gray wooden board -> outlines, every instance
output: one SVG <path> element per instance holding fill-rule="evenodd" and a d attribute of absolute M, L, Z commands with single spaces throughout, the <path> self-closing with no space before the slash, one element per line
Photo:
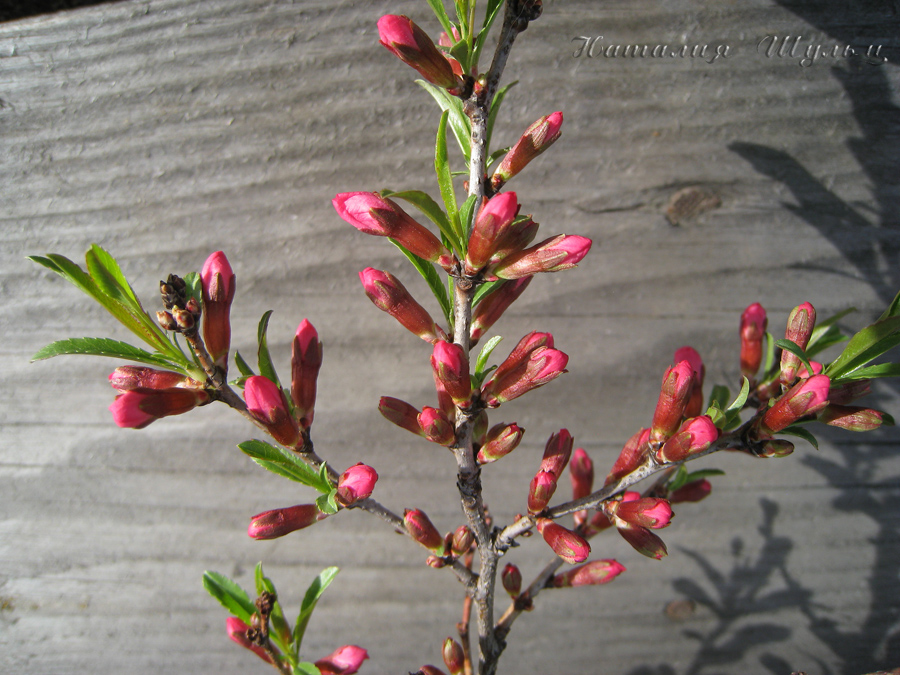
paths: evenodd
<path fill-rule="evenodd" d="M 372 656 L 363 673 L 403 673 L 440 660 L 440 645 L 459 619 L 461 592 L 451 574 L 425 567 L 423 553 L 361 513 L 342 514 L 294 536 L 266 543 L 249 540 L 243 530 L 251 513 L 308 500 L 311 495 L 257 468 L 234 447 L 255 432 L 219 405 L 137 431 L 115 429 L 106 410 L 114 395 L 104 378 L 115 364 L 91 357 L 28 363 L 39 346 L 67 336 L 127 336 L 76 290 L 23 258 L 52 251 L 78 259 L 93 241 L 112 251 L 149 305 L 159 278 L 198 269 L 210 251 L 225 249 L 237 273 L 233 344 L 252 356 L 257 319 L 274 308 L 269 334 L 274 356 L 284 373 L 294 327 L 305 316 L 316 325 L 326 346 L 315 425 L 316 446 L 337 469 L 365 460 L 381 474 L 376 495 L 394 509 L 422 507 L 443 531 L 460 525 L 451 456 L 384 422 L 375 408 L 381 394 L 432 404 L 428 345 L 405 333 L 366 300 L 355 274 L 366 266 L 391 270 L 423 298 L 428 293 L 387 243 L 358 233 L 338 219 L 329 202 L 336 192 L 387 188 L 435 191 L 431 155 L 437 110 L 407 69 L 377 43 L 375 21 L 384 13 L 406 13 L 437 34 L 425 3 L 246 0 L 125 2 L 0 24 L 0 223 L 3 334 L 0 457 L 0 670 L 20 674 L 205 672 L 238 673 L 263 666 L 224 637 L 224 612 L 200 587 L 203 569 L 221 570 L 250 587 L 255 561 L 263 560 L 287 607 L 296 609 L 307 582 L 326 564 L 344 568 L 313 620 L 304 650 L 312 660 L 347 642 L 364 645 Z M 678 346 L 693 344 L 707 360 L 707 383 L 737 380 L 737 316 L 751 301 L 765 304 L 777 334 L 792 306 L 808 299 L 823 316 L 853 305 L 860 310 L 842 323 L 856 329 L 876 315 L 900 285 L 897 179 L 900 133 L 897 3 L 838 3 L 546 0 L 544 16 L 517 40 L 505 81 L 518 80 L 501 114 L 495 138 L 509 144 L 538 116 L 563 109 L 565 130 L 556 146 L 510 183 L 545 232 L 592 236 L 595 248 L 578 270 L 539 278 L 498 327 L 508 346 L 530 329 L 550 330 L 571 358 L 569 374 L 494 415 L 528 429 L 521 449 L 483 472 L 488 502 L 498 524 L 521 511 L 546 436 L 566 426 L 605 473 L 627 437 L 650 419 L 661 374 Z M 641 558 L 615 535 L 595 540 L 595 557 L 618 557 L 629 572 L 605 588 L 548 593 L 514 626 L 501 672 L 514 673 L 859 673 L 899 665 L 900 473 L 896 430 L 862 436 L 825 432 L 819 452 L 800 442 L 794 456 L 776 462 L 717 456 L 704 463 L 726 469 L 707 503 L 681 506 L 664 536 L 671 554 L 663 563 Z M 832 57 L 801 68 L 799 58 L 767 56 L 756 47 L 767 36 L 802 36 L 800 47 L 882 44 L 886 65 Z M 728 58 L 606 58 L 599 47 L 629 43 L 729 46 Z M 663 216 L 672 194 L 691 185 L 715 195 L 722 204 L 673 226 Z M 549 559 L 545 545 L 533 538 L 509 556 L 529 578 Z M 675 622 L 663 613 L 668 602 L 687 598 L 699 603 L 691 617 Z M 900 413 L 898 388 L 879 384 L 871 403 Z M 593 58 L 575 57 L 579 36 L 599 37 Z"/>

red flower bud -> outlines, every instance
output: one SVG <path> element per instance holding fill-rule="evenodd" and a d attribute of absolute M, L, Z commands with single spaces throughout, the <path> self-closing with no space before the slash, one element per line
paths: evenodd
<path fill-rule="evenodd" d="M 366 234 L 389 237 L 395 240 L 411 252 L 428 261 L 437 263 L 446 269 L 452 268 L 453 259 L 450 253 L 433 233 L 416 221 L 394 202 L 375 193 L 367 192 L 339 193 L 332 202 L 339 215 L 347 222 Z"/>
<path fill-rule="evenodd" d="M 627 524 L 617 525 L 618 533 L 637 551 L 643 555 L 659 560 L 667 555 L 667 550 L 663 541 L 655 534 L 647 528 L 637 525 Z"/>
<path fill-rule="evenodd" d="M 471 385 L 468 359 L 465 351 L 460 345 L 442 340 L 435 341 L 431 362 L 435 379 L 456 405 L 467 406 L 471 397 Z"/>
<path fill-rule="evenodd" d="M 230 322 L 230 310 L 235 292 L 235 275 L 224 253 L 219 251 L 210 255 L 205 262 L 201 271 L 201 280 L 203 307 L 202 318 L 203 338 L 208 352 L 217 366 L 226 372 L 231 333 Z"/>
<path fill-rule="evenodd" d="M 561 234 L 544 241 L 520 252 L 511 254 L 505 258 L 494 268 L 493 273 L 496 278 L 507 279 L 516 279 L 542 272 L 555 272 L 575 267 L 588 253 L 592 244 L 591 240 L 582 236 Z"/>
<path fill-rule="evenodd" d="M 815 375 L 809 378 L 800 381 L 780 397 L 764 414 L 761 420 L 760 429 L 764 435 L 770 435 L 778 432 L 802 418 L 819 412 L 827 406 L 830 383 L 828 376 L 824 375 Z"/>
<path fill-rule="evenodd" d="M 500 282 L 488 295 L 481 298 L 473 310 L 473 315 L 470 333 L 471 346 L 475 346 L 480 339 L 522 293 L 534 277 L 525 277 L 517 280 Z"/>
<path fill-rule="evenodd" d="M 343 506 L 349 506 L 360 500 L 368 498 L 372 493 L 379 474 L 373 468 L 362 463 L 358 463 L 345 471 L 340 477 L 338 482 L 336 500 Z"/>
<path fill-rule="evenodd" d="M 477 458 L 479 463 L 484 464 L 493 462 L 508 454 L 519 445 L 525 430 L 514 423 L 509 425 L 502 423 L 491 428 L 488 432 L 484 443 L 478 453 Z"/>
<path fill-rule="evenodd" d="M 546 542 L 559 557 L 571 564 L 584 562 L 590 554 L 591 549 L 589 543 L 579 535 L 546 518 L 537 519 L 537 528 Z"/>
<path fill-rule="evenodd" d="M 444 662 L 450 672 L 450 675 L 458 675 L 463 672 L 465 658 L 462 646 L 456 641 L 449 637 L 444 642 L 442 650 L 442 654 Z"/>
<path fill-rule="evenodd" d="M 379 410 L 384 417 L 396 425 L 409 431 L 417 435 L 423 436 L 425 435 L 418 421 L 419 410 L 406 402 L 395 398 L 385 396 L 380 399 L 379 406 Z"/>
<path fill-rule="evenodd" d="M 402 15 L 385 15 L 379 19 L 377 24 L 381 43 L 405 63 L 415 69 L 428 81 L 453 93 L 462 85 L 454 71 L 452 65 L 423 30 L 407 17 Z"/>
<path fill-rule="evenodd" d="M 209 396 L 205 391 L 180 387 L 164 389 L 141 388 L 126 391 L 118 396 L 109 408 L 117 426 L 125 428 L 144 428 L 154 421 L 163 417 L 183 414 L 209 401 Z"/>
<path fill-rule="evenodd" d="M 452 446 L 456 439 L 454 425 L 441 410 L 426 406 L 418 416 L 418 423 L 423 432 L 424 437 L 432 442 L 446 446 Z"/>
<path fill-rule="evenodd" d="M 615 560 L 606 559 L 593 561 L 569 570 L 553 577 L 549 585 L 556 587 L 570 587 L 605 584 L 611 581 L 627 569 Z"/>
<path fill-rule="evenodd" d="M 322 361 L 322 344 L 314 327 L 308 320 L 304 319 L 298 327 L 292 345 L 292 371 L 291 394 L 295 406 L 295 410 L 300 426 L 304 429 L 308 429 L 313 422 L 317 383 L 317 379 Z"/>
<path fill-rule="evenodd" d="M 708 449 L 711 444 L 717 440 L 719 431 L 710 418 L 705 416 L 693 418 L 684 422 L 675 435 L 668 439 L 655 455 L 660 463 L 679 462 Z"/>
<path fill-rule="evenodd" d="M 740 360 L 741 374 L 751 380 L 754 378 L 762 362 L 763 354 L 763 340 L 765 336 L 767 327 L 767 318 L 765 309 L 758 303 L 753 303 L 742 313 L 740 325 L 740 337 L 741 343 Z"/>
<path fill-rule="evenodd" d="M 806 349 L 815 326 L 816 312 L 812 305 L 807 302 L 795 308 L 789 316 L 785 335 L 785 339 L 792 341 L 802 349 Z M 785 387 L 789 386 L 795 381 L 801 362 L 799 357 L 784 349 L 781 358 L 781 370 L 780 381 Z"/>
<path fill-rule="evenodd" d="M 315 662 L 315 666 L 320 669 L 321 675 L 352 675 L 358 671 L 364 660 L 369 658 L 367 651 L 360 647 L 352 645 L 346 645 L 338 649 L 330 655 L 322 659 Z"/>
<path fill-rule="evenodd" d="M 424 512 L 418 509 L 411 510 L 407 509 L 404 513 L 404 522 L 407 530 L 412 538 L 426 548 L 437 553 L 443 554 L 444 546 L 444 539 L 440 534 Z"/>
<path fill-rule="evenodd" d="M 570 467 L 570 471 L 573 493 L 573 500 L 580 499 L 589 495 L 592 491 L 594 476 L 594 468 L 591 460 L 584 449 L 579 448 L 574 451 Z M 574 514 L 576 525 L 580 525 L 586 521 L 587 517 L 587 510 L 582 510 Z"/>
<path fill-rule="evenodd" d="M 640 498 L 637 493 L 631 493 L 635 498 L 619 501 L 613 501 L 608 504 L 609 514 L 616 519 L 616 523 L 618 527 L 624 523 L 654 529 L 660 529 L 669 526 L 673 514 L 669 503 L 666 499 L 652 498 Z"/>
<path fill-rule="evenodd" d="M 295 447 L 301 440 L 299 426 L 297 421 L 290 412 L 287 400 L 283 392 L 274 382 L 263 376 L 256 375 L 248 378 L 244 386 L 244 396 L 248 411 L 265 426 L 274 439 L 286 447 Z"/>
<path fill-rule="evenodd" d="M 546 471 L 552 474 L 558 482 L 571 457 L 574 440 L 570 433 L 565 429 L 561 429 L 558 433 L 551 435 L 546 445 L 540 468 L 542 471 Z"/>
<path fill-rule="evenodd" d="M 521 592 L 522 580 L 522 576 L 519 568 L 515 565 L 510 563 L 505 566 L 501 574 L 501 582 L 503 587 L 514 600 Z"/>
<path fill-rule="evenodd" d="M 226 628 L 229 638 L 241 646 L 253 652 L 260 658 L 268 663 L 272 663 L 272 659 L 261 646 L 256 645 L 251 642 L 247 634 L 250 629 L 241 619 L 232 616 L 226 619 Z"/>
<path fill-rule="evenodd" d="M 488 407 L 496 407 L 554 379 L 563 373 L 569 357 L 562 352 L 552 348 L 553 344 L 552 335 L 545 333 L 532 333 L 524 337 L 503 363 L 499 366 L 490 379 L 482 388 L 482 397 Z"/>
<path fill-rule="evenodd" d="M 533 515 L 541 512 L 545 510 L 556 489 L 558 480 L 554 474 L 547 471 L 541 470 L 536 475 L 531 482 L 528 495 L 527 506 L 529 513 Z"/>
<path fill-rule="evenodd" d="M 684 417 L 695 417 L 700 415 L 703 411 L 703 397 L 702 388 L 705 376 L 705 367 L 699 353 L 693 348 L 689 346 L 685 346 L 676 351 L 674 357 L 674 363 L 678 363 L 683 360 L 687 360 L 691 366 L 693 374 L 693 384 L 691 394 L 687 405 L 684 412 Z"/>
<path fill-rule="evenodd" d="M 454 533 L 451 539 L 450 549 L 453 554 L 459 556 L 469 552 L 475 542 L 475 535 L 467 525 L 461 525 Z"/>
<path fill-rule="evenodd" d="M 475 220 L 469 240 L 465 263 L 465 273 L 471 275 L 476 274 L 487 265 L 505 235 L 506 231 L 512 224 L 519 210 L 516 193 L 512 192 L 507 192 L 495 195 L 482 206 Z"/>
<path fill-rule="evenodd" d="M 391 315 L 403 326 L 424 340 L 433 343 L 439 339 L 446 339 L 444 332 L 434 321 L 426 310 L 414 300 L 402 283 L 390 273 L 367 268 L 358 274 L 367 296 L 380 309 Z"/>
<path fill-rule="evenodd" d="M 649 450 L 650 429 L 642 429 L 633 435 L 626 443 L 605 481 L 605 486 L 618 481 L 638 468 L 644 462 Z"/>
<path fill-rule="evenodd" d="M 529 162 L 548 148 L 561 136 L 561 127 L 563 120 L 563 112 L 555 112 L 539 119 L 528 128 L 523 135 L 505 156 L 491 178 L 492 186 L 496 191 L 507 181 L 521 171 Z"/>
<path fill-rule="evenodd" d="M 179 373 L 157 370 L 148 367 L 134 366 L 122 366 L 115 369 L 108 378 L 111 385 L 116 389 L 122 392 L 141 389 L 163 390 L 178 387 L 202 389 L 202 384 Z"/>
<path fill-rule="evenodd" d="M 325 517 L 314 503 L 271 510 L 253 516 L 247 534 L 252 538 L 260 540 L 277 538 L 312 525 L 320 519 Z"/>
<path fill-rule="evenodd" d="M 885 413 L 874 409 L 854 406 L 841 406 L 830 404 L 817 416 L 820 422 L 847 430 L 860 432 L 873 430 L 884 424 L 893 425 L 893 420 Z"/>
<path fill-rule="evenodd" d="M 669 494 L 669 500 L 671 504 L 687 502 L 699 502 L 710 494 L 712 485 L 705 479 L 699 479 L 686 484 Z"/>
<path fill-rule="evenodd" d="M 658 443 L 665 440 L 675 432 L 682 420 L 686 406 L 690 398 L 693 387 L 693 369 L 689 362 L 684 360 L 672 367 L 668 368 L 663 378 L 660 396 L 655 410 L 651 427 L 650 443 Z"/>

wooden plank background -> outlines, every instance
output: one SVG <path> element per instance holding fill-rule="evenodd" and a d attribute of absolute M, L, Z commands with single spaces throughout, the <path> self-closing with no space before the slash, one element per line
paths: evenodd
<path fill-rule="evenodd" d="M 444 531 L 460 525 L 451 457 L 382 421 L 375 406 L 382 394 L 430 404 L 429 349 L 370 306 L 355 275 L 367 265 L 390 270 L 425 295 L 388 243 L 359 234 L 337 218 L 329 202 L 337 191 L 414 188 L 434 191 L 430 148 L 436 127 L 435 107 L 403 65 L 377 44 L 376 18 L 404 12 L 437 34 L 425 3 L 267 0 L 136 0 L 0 24 L 0 277 L 2 284 L 0 426 L 0 671 L 27 675 L 69 673 L 246 672 L 260 665 L 224 637 L 224 613 L 199 585 L 203 569 L 217 569 L 250 586 L 254 563 L 263 560 L 287 607 L 296 607 L 310 578 L 328 564 L 344 568 L 313 620 L 304 650 L 313 660 L 345 642 L 365 645 L 372 656 L 363 673 L 403 673 L 440 660 L 440 645 L 459 617 L 461 595 L 451 574 L 428 569 L 420 552 L 361 513 L 344 514 L 284 540 L 255 543 L 243 533 L 250 514 L 308 500 L 310 495 L 256 468 L 234 446 L 255 432 L 217 405 L 137 431 L 115 429 L 106 409 L 114 396 L 104 378 L 115 364 L 92 358 L 27 362 L 39 346 L 67 336 L 125 334 L 75 289 L 23 258 L 56 251 L 77 260 L 93 241 L 113 252 L 149 306 L 159 278 L 198 269 L 210 251 L 225 249 L 237 273 L 234 345 L 252 354 L 256 323 L 263 310 L 274 309 L 269 335 L 275 357 L 285 370 L 293 329 L 308 316 L 326 343 L 315 429 L 316 448 L 339 469 L 364 460 L 380 472 L 376 496 L 392 508 L 422 507 Z M 545 231 L 592 236 L 595 249 L 577 271 L 538 278 L 497 329 L 512 343 L 529 329 L 551 330 L 570 357 L 570 374 L 502 410 L 528 430 L 516 454 L 484 471 L 488 502 L 499 524 L 519 513 L 546 437 L 566 426 L 605 473 L 626 438 L 650 419 L 661 374 L 677 347 L 692 343 L 707 361 L 707 383 L 736 382 L 738 315 L 751 301 L 763 302 L 777 334 L 792 306 L 809 299 L 823 316 L 855 305 L 844 326 L 856 329 L 878 314 L 900 285 L 898 3 L 671 1 L 545 0 L 545 14 L 518 39 L 505 81 L 517 80 L 498 122 L 497 141 L 510 144 L 539 115 L 564 110 L 564 134 L 554 148 L 510 184 Z M 825 432 L 819 452 L 800 443 L 793 457 L 775 462 L 728 456 L 705 461 L 726 470 L 706 504 L 681 506 L 664 536 L 671 554 L 663 563 L 641 558 L 615 536 L 595 541 L 595 556 L 620 558 L 629 572 L 605 588 L 548 594 L 514 628 L 501 670 L 506 673 L 788 673 L 857 674 L 900 665 L 900 435 L 888 430 L 863 436 Z M 599 37 L 597 44 L 727 45 L 727 59 L 576 57 L 577 36 Z M 801 36 L 800 47 L 881 44 L 888 63 L 829 57 L 802 68 L 799 57 L 768 57 L 756 47 L 765 36 Z M 719 198 L 720 206 L 670 226 L 663 213 L 674 192 L 695 186 Z M 528 577 L 548 560 L 546 547 L 534 539 L 510 555 Z M 900 413 L 898 388 L 879 384 L 871 403 Z M 695 612 L 677 622 L 663 612 L 669 602 L 688 598 L 698 602 Z"/>

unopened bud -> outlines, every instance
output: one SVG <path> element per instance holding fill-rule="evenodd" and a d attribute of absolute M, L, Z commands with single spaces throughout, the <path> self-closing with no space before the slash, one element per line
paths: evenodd
<path fill-rule="evenodd" d="M 795 308 L 789 316 L 785 337 L 799 346 L 802 351 L 806 349 L 815 326 L 816 314 L 815 310 L 811 304 L 807 302 Z M 781 373 L 780 380 L 783 386 L 790 386 L 796 378 L 801 363 L 800 358 L 791 352 L 783 350 L 781 360 Z"/>
<path fill-rule="evenodd" d="M 413 539 L 428 549 L 443 554 L 444 542 L 443 538 L 424 512 L 419 509 L 412 510 L 408 509 L 404 511 L 404 521 L 407 531 Z"/>
<path fill-rule="evenodd" d="M 543 518 L 537 520 L 537 529 L 542 535 L 545 541 L 558 556 L 571 564 L 584 562 L 590 554 L 591 549 L 589 544 L 584 538 L 549 519 Z"/>
<path fill-rule="evenodd" d="M 470 551 L 475 541 L 475 536 L 471 529 L 466 525 L 461 525 L 453 534 L 451 541 L 450 549 L 454 555 L 462 555 Z"/>
<path fill-rule="evenodd" d="M 465 659 L 462 646 L 456 641 L 449 637 L 444 642 L 442 652 L 443 659 L 445 664 L 449 670 L 451 675 L 458 675 L 463 672 Z"/>
<path fill-rule="evenodd" d="M 515 565 L 510 563 L 505 566 L 501 574 L 501 581 L 504 589 L 512 598 L 516 598 L 521 593 L 522 580 L 522 576 L 519 568 Z"/>
<path fill-rule="evenodd" d="M 606 559 L 593 561 L 568 570 L 562 574 L 554 576 L 547 585 L 554 587 L 573 587 L 589 585 L 598 585 L 608 583 L 627 569 L 615 560 Z"/>
<path fill-rule="evenodd" d="M 479 463 L 484 464 L 494 462 L 511 452 L 519 445 L 525 430 L 514 423 L 509 425 L 502 423 L 491 428 L 486 435 L 485 441 L 478 453 L 477 458 Z"/>

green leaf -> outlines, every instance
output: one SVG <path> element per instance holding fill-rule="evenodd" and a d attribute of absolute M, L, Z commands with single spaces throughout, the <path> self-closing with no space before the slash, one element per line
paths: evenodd
<path fill-rule="evenodd" d="M 749 395 L 749 381 L 746 377 L 742 377 L 742 386 L 741 390 L 733 402 L 728 407 L 725 411 L 726 413 L 739 412 L 743 409 Z"/>
<path fill-rule="evenodd" d="M 294 675 L 321 675 L 321 671 L 316 667 L 314 663 L 306 662 L 299 662 L 294 667 Z"/>
<path fill-rule="evenodd" d="M 516 80 L 499 89 L 492 102 L 488 117 L 486 129 L 486 148 L 490 149 L 491 145 L 493 129 L 500 108 L 509 90 L 519 82 Z"/>
<path fill-rule="evenodd" d="M 422 80 L 416 80 L 435 100 L 442 109 L 449 112 L 449 122 L 466 162 L 470 162 L 471 150 L 470 152 L 471 123 L 463 110 L 463 104 L 459 98 L 451 95 L 445 90 Z"/>
<path fill-rule="evenodd" d="M 197 303 L 202 303 L 202 280 L 199 273 L 195 272 L 191 272 L 182 277 L 186 285 L 186 294 L 188 299 L 194 299 Z"/>
<path fill-rule="evenodd" d="M 493 351 L 503 338 L 500 336 L 493 336 L 482 348 L 476 362 L 475 374 L 476 378 L 481 374 L 483 374 L 487 361 Z"/>
<path fill-rule="evenodd" d="M 42 348 L 32 357 L 32 361 L 38 361 L 61 355 L 94 355 L 128 360 L 147 364 L 178 372 L 187 375 L 193 374 L 180 363 L 175 363 L 169 358 L 158 353 L 152 353 L 124 342 L 106 338 L 83 337 L 66 339 L 54 342 Z"/>
<path fill-rule="evenodd" d="M 802 438 L 808 441 L 817 451 L 819 448 L 817 440 L 808 430 L 796 425 L 792 425 L 778 432 L 780 434 L 786 434 Z"/>
<path fill-rule="evenodd" d="M 850 373 L 841 377 L 842 381 L 883 378 L 890 377 L 900 377 L 900 363 L 883 363 L 857 369 Z"/>
<path fill-rule="evenodd" d="M 94 243 L 86 254 L 86 261 L 88 272 L 97 284 L 98 288 L 108 296 L 125 305 L 142 312 L 143 310 L 138 299 L 121 270 L 116 260 L 107 252 Z"/>
<path fill-rule="evenodd" d="M 451 22 L 449 16 L 444 8 L 442 0 L 427 0 L 428 4 L 439 21 L 444 31 L 449 36 L 453 35 Z"/>
<path fill-rule="evenodd" d="M 683 464 L 679 466 L 679 467 L 676 473 L 669 481 L 666 488 L 670 491 L 674 491 L 680 489 L 686 482 L 687 470 Z"/>
<path fill-rule="evenodd" d="M 227 577 L 216 572 L 205 571 L 203 577 L 203 584 L 205 589 L 226 608 L 229 612 L 249 625 L 251 621 L 251 617 L 256 611 L 255 605 L 246 592 L 237 584 Z"/>
<path fill-rule="evenodd" d="M 775 343 L 773 335 L 767 331 L 765 336 L 766 338 L 766 352 L 763 372 L 766 377 L 771 374 L 771 373 L 776 366 L 775 361 Z"/>
<path fill-rule="evenodd" d="M 900 344 L 900 316 L 893 316 L 880 320 L 863 329 L 853 336 L 837 359 L 827 366 L 824 372 L 834 381 L 860 368 Z"/>
<path fill-rule="evenodd" d="M 279 380 L 270 356 L 267 344 L 267 329 L 269 320 L 274 310 L 268 310 L 262 316 L 258 326 L 258 366 L 261 374 L 273 382 L 281 389 L 281 384 Z"/>
<path fill-rule="evenodd" d="M 397 247 L 407 258 L 424 279 L 438 302 L 446 321 L 450 324 L 451 308 L 450 300 L 442 280 L 434 264 L 423 259 L 410 251 L 397 241 L 389 237 L 389 241 Z"/>
<path fill-rule="evenodd" d="M 309 620 L 321 595 L 331 583 L 339 571 L 339 567 L 328 567 L 317 576 L 307 590 L 301 605 L 300 611 L 294 626 L 292 646 L 293 653 L 298 655 Z"/>
<path fill-rule="evenodd" d="M 482 29 L 479 33 L 475 42 L 472 61 L 477 65 L 486 40 L 490 32 L 492 25 L 499 14 L 499 10 L 503 5 L 503 0 L 489 0 Z"/>
<path fill-rule="evenodd" d="M 687 483 L 693 482 L 700 479 L 713 476 L 725 475 L 724 471 L 717 469 L 703 469 L 691 472 L 687 476 Z"/>
<path fill-rule="evenodd" d="M 320 511 L 328 515 L 332 515 L 338 512 L 338 506 L 336 499 L 337 490 L 333 489 L 327 494 L 320 495 L 315 502 Z"/>
<path fill-rule="evenodd" d="M 458 211 L 451 173 L 448 161 L 446 139 L 446 129 L 449 113 L 446 109 L 442 114 L 439 124 L 436 140 L 434 163 L 441 195 L 450 221 L 453 225 L 454 236 L 450 241 L 461 241 Z M 460 254 L 464 254 L 465 248 L 460 248 Z"/>
<path fill-rule="evenodd" d="M 234 359 L 237 367 L 239 371 L 244 378 L 249 377 L 255 375 L 255 373 L 246 362 L 239 352 L 235 351 Z"/>
<path fill-rule="evenodd" d="M 712 390 L 710 394 L 709 405 L 713 407 L 713 405 L 721 411 L 728 407 L 728 402 L 730 398 L 730 389 L 726 386 L 717 384 L 713 386 Z"/>
<path fill-rule="evenodd" d="M 460 210 L 459 216 L 463 237 L 467 243 L 470 234 L 474 219 L 475 205 L 475 195 L 471 195 L 466 200 Z"/>
<path fill-rule="evenodd" d="M 513 281 L 509 281 L 500 279 L 498 280 L 481 284 L 474 294 L 472 303 L 473 309 L 480 303 L 483 298 L 496 290 L 499 290 L 500 286 L 506 283 L 514 283 Z"/>
<path fill-rule="evenodd" d="M 785 339 L 780 339 L 776 341 L 776 345 L 782 349 L 791 353 L 798 357 L 809 375 L 813 374 L 813 370 L 806 353 L 801 347 L 791 340 Z"/>
<path fill-rule="evenodd" d="M 314 488 L 321 493 L 329 493 L 332 488 L 330 482 L 321 480 L 320 472 L 306 464 L 294 454 L 260 440 L 254 439 L 238 444 L 239 449 L 252 458 L 257 464 L 270 471 L 289 479 Z"/>
<path fill-rule="evenodd" d="M 436 225 L 444 237 L 450 241 L 452 246 L 458 251 L 463 251 L 463 246 L 447 216 L 437 203 L 427 194 L 421 191 L 413 190 L 398 192 L 384 190 L 380 193 L 384 198 L 401 199 L 414 205 Z"/>
<path fill-rule="evenodd" d="M 841 333 L 837 326 L 832 325 L 828 327 L 822 333 L 817 336 L 814 330 L 813 338 L 817 338 L 813 344 L 812 339 L 806 350 L 807 357 L 811 359 L 831 346 L 848 340 L 849 338 Z"/>
<path fill-rule="evenodd" d="M 883 320 L 891 317 L 895 317 L 900 316 L 900 292 L 894 297 L 894 298 L 883 314 L 879 318 L 879 320 Z"/>

